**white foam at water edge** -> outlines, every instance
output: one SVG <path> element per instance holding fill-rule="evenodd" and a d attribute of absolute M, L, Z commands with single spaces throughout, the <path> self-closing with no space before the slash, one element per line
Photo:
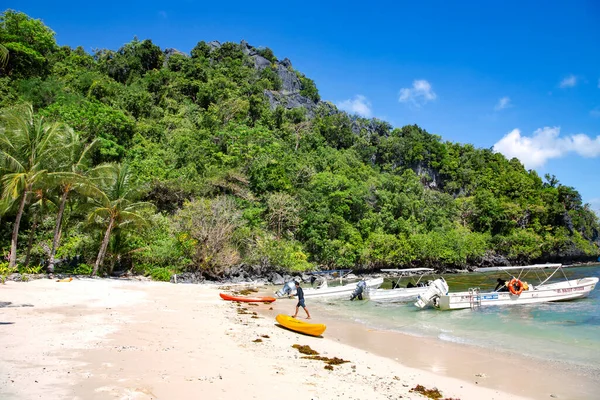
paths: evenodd
<path fill-rule="evenodd" d="M 447 333 L 442 333 L 438 335 L 438 339 L 445 341 L 456 343 L 465 344 L 471 344 L 471 342 L 465 338 L 462 338 L 446 334 Z"/>

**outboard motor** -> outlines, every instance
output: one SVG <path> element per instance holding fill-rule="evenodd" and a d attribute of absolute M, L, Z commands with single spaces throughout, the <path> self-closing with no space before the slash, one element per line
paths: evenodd
<path fill-rule="evenodd" d="M 296 290 L 295 285 L 295 281 L 291 281 L 287 282 L 281 289 L 276 292 L 276 296 L 281 297 L 293 295 L 295 295 Z"/>
<path fill-rule="evenodd" d="M 358 297 L 359 300 L 363 300 L 363 292 L 366 290 L 367 286 L 366 281 L 362 280 L 357 283 L 356 287 L 351 296 L 350 300 L 353 300 Z"/>
<path fill-rule="evenodd" d="M 418 296 L 415 306 L 423 308 L 430 304 L 436 306 L 438 300 L 440 296 L 447 294 L 449 289 L 448 285 L 443 277 L 433 281 L 429 286 L 426 292 Z"/>

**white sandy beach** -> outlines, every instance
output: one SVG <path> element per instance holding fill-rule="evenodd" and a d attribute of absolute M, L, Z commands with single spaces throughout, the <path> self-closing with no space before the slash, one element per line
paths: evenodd
<path fill-rule="evenodd" d="M 428 354 L 434 344 L 426 339 L 407 337 L 404 347 L 391 355 L 381 356 L 375 344 L 398 339 L 387 332 L 373 332 L 363 327 L 345 327 L 340 324 L 329 325 L 323 339 L 303 336 L 275 326 L 274 314 L 293 311 L 294 302 L 278 301 L 272 305 L 244 306 L 250 314 L 238 314 L 238 305 L 219 299 L 219 287 L 119 280 L 77 279 L 67 283 L 44 279 L 25 283 L 8 282 L 0 287 L 0 302 L 13 302 L 9 307 L 0 308 L 0 399 L 265 399 L 425 399 L 422 395 L 409 391 L 419 384 L 429 389 L 437 387 L 446 399 L 477 399 L 571 398 L 585 398 L 587 386 L 573 396 L 559 391 L 572 377 L 562 375 L 541 363 L 531 370 L 532 365 L 487 355 L 501 365 L 495 368 L 470 363 L 478 356 L 485 356 L 485 350 L 470 349 L 465 353 L 457 351 L 458 345 L 436 343 L 435 352 L 445 354 L 440 363 L 454 362 L 454 368 L 443 367 L 437 372 L 418 362 L 420 354 Z M 308 345 L 323 356 L 342 358 L 351 362 L 326 370 L 323 362 L 303 359 L 292 344 Z M 542 392 L 537 386 L 528 389 L 526 381 L 545 377 L 551 381 Z M 317 307 L 312 311 L 314 323 L 324 318 Z M 576 387 L 590 383 L 576 381 Z"/>

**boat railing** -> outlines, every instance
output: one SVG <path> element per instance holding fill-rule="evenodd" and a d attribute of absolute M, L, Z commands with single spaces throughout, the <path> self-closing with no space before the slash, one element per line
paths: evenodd
<path fill-rule="evenodd" d="M 478 287 L 474 288 L 469 288 L 469 294 L 470 308 L 473 309 L 480 307 L 481 307 L 481 294 L 480 289 L 481 288 Z"/>
<path fill-rule="evenodd" d="M 353 271 L 350 269 L 340 269 L 336 270 L 325 270 L 309 272 L 309 275 L 330 275 L 336 279 L 339 275 L 340 285 L 341 283 L 342 285 L 344 276 L 350 275 L 349 274 Z"/>

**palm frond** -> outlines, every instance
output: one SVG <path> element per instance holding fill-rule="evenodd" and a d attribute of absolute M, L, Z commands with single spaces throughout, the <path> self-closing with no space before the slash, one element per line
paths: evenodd
<path fill-rule="evenodd" d="M 9 57 L 9 53 L 8 49 L 5 46 L 1 45 L 0 46 L 0 67 L 3 67 L 7 65 L 8 63 Z"/>

